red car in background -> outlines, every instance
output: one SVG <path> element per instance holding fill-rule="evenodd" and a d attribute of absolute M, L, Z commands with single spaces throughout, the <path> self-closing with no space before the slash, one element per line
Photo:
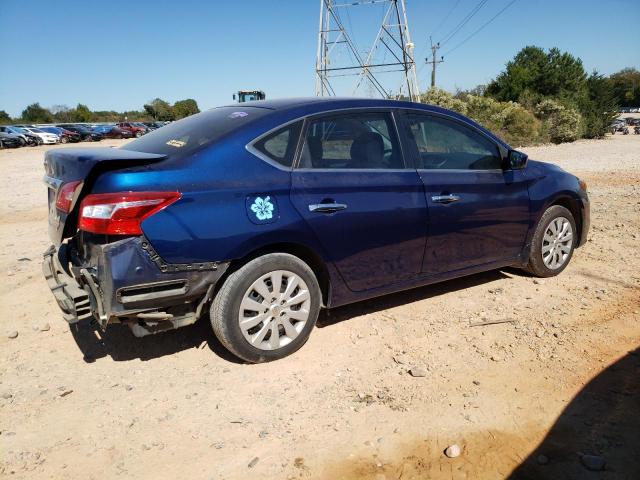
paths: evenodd
<path fill-rule="evenodd" d="M 111 125 L 100 125 L 92 129 L 101 134 L 106 138 L 119 139 L 126 139 L 131 138 L 135 135 L 131 131 Z"/>
<path fill-rule="evenodd" d="M 148 132 L 146 127 L 136 125 L 134 122 L 120 122 L 115 125 L 120 129 L 128 131 L 134 136 L 138 138 Z"/>

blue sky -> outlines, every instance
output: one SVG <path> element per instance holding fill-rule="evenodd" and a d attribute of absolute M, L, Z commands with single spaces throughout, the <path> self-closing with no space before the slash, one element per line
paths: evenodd
<path fill-rule="evenodd" d="M 55 0 L 0 0 L 0 42 L 4 46 L 0 71 L 0 108 L 15 116 L 28 104 L 37 101 L 47 107 L 57 104 L 72 106 L 81 101 L 96 110 L 140 109 L 150 98 L 161 97 L 171 102 L 185 98 L 195 98 L 203 109 L 231 102 L 231 95 L 239 89 L 263 89 L 269 98 L 313 95 L 319 0 L 171 0 Z M 532 44 L 547 48 L 556 46 L 581 58 L 586 68 L 608 74 L 628 66 L 640 67 L 640 0 L 519 0 L 479 34 L 446 57 L 438 72 L 438 85 L 446 89 L 469 88 L 494 78 L 523 46 Z M 407 0 L 410 28 L 420 65 L 427 54 L 428 36 L 435 33 L 434 40 L 442 39 L 479 1 L 461 0 L 440 30 L 435 30 L 457 0 Z M 489 0 L 468 24 L 441 49 L 441 54 L 454 47 L 506 5 L 509 0 Z M 374 22 L 363 22 L 370 25 L 359 30 L 360 38 L 376 35 Z M 419 77 L 421 89 L 426 88 L 430 70 L 422 65 Z M 370 7 L 353 7 L 351 20 L 358 25 L 356 8 Z"/>

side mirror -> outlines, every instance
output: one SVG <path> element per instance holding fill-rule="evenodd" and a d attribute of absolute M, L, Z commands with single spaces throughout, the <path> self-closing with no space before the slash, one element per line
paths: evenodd
<path fill-rule="evenodd" d="M 508 153 L 507 166 L 509 169 L 516 170 L 525 168 L 528 159 L 528 155 L 522 152 L 515 150 L 510 150 Z"/>

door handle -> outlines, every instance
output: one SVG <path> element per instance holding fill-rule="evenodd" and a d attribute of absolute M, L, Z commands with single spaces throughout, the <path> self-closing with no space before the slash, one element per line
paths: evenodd
<path fill-rule="evenodd" d="M 457 195 L 449 194 L 447 195 L 436 195 L 431 197 L 432 201 L 436 203 L 440 203 L 447 204 L 455 202 L 461 200 L 461 197 Z"/>
<path fill-rule="evenodd" d="M 329 213 L 333 213 L 337 211 L 344 210 L 347 208 L 347 204 L 333 203 L 321 203 L 319 204 L 310 204 L 308 207 L 310 212 Z"/>

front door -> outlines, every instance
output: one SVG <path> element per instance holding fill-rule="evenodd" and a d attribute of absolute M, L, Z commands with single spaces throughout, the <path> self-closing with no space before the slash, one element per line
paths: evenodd
<path fill-rule="evenodd" d="M 305 139 L 298 167 L 293 171 L 291 197 L 296 208 L 314 232 L 325 251 L 326 258 L 334 263 L 350 290 L 363 291 L 409 279 L 420 274 L 425 243 L 426 223 L 426 204 L 423 184 L 415 169 L 406 169 L 391 112 L 368 111 L 318 117 L 309 121 L 305 130 Z"/>
<path fill-rule="evenodd" d="M 528 230 L 529 212 L 529 201 L 528 190 L 523 170 L 502 170 L 502 156 L 496 142 L 480 131 L 455 119 L 442 116 L 412 112 L 406 115 L 408 136 L 416 158 L 418 172 L 424 184 L 429 216 L 428 236 L 422 271 L 428 274 L 444 273 L 495 262 L 507 262 L 517 258 L 522 251 Z"/>

